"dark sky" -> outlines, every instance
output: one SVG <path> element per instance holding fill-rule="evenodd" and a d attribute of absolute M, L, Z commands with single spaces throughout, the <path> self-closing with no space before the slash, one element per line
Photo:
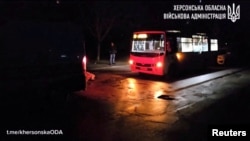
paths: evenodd
<path fill-rule="evenodd" d="M 147 26 L 155 28 L 156 27 L 163 27 L 170 24 L 183 26 L 182 23 L 197 24 L 201 27 L 200 23 L 205 24 L 203 25 L 209 24 L 209 26 L 215 23 L 219 24 L 220 29 L 225 27 L 230 26 L 231 22 L 223 20 L 224 21 L 214 20 L 189 20 L 191 21 L 183 20 L 163 20 L 163 13 L 172 12 L 173 10 L 173 5 L 181 4 L 221 4 L 230 5 L 234 2 L 241 5 L 241 19 L 232 25 L 238 28 L 243 27 L 237 25 L 243 25 L 244 28 L 249 23 L 249 19 L 248 10 L 250 7 L 250 2 L 246 1 L 221 1 L 219 0 L 213 1 L 204 0 L 200 3 L 199 0 L 173 1 L 139 1 L 135 2 L 119 1 L 115 3 L 113 7 L 118 7 L 123 15 L 118 18 L 122 23 L 127 24 L 133 24 L 143 28 Z M 81 9 L 86 9 L 84 6 L 90 9 L 93 7 L 89 6 L 87 1 L 85 5 L 85 3 L 79 0 L 60 0 L 59 6 L 57 3 L 56 5 L 56 0 L 42 0 L 36 1 L 32 0 L 18 1 L 0 2 L 0 14 L 1 18 L 0 21 L 24 18 L 32 19 L 35 20 L 40 18 L 47 20 L 70 20 L 76 22 L 76 21 L 87 20 L 82 17 L 80 11 L 87 12 Z M 100 5 L 105 9 L 107 6 L 104 4 Z M 109 12 L 110 16 L 117 13 L 110 13 Z M 98 1 L 95 3 L 102 3 L 102 1 Z M 82 4 L 83 6 L 79 6 Z M 112 10 L 109 11 L 113 12 Z"/>
<path fill-rule="evenodd" d="M 95 15 L 87 10 L 92 10 L 96 9 L 90 4 L 100 4 L 96 8 L 102 9 L 109 14 L 104 15 L 107 19 L 114 15 L 118 15 L 111 34 L 115 34 L 115 32 L 125 32 L 130 35 L 133 30 L 148 29 L 156 29 L 179 28 L 186 30 L 194 30 L 208 32 L 215 35 L 218 35 L 226 40 L 231 40 L 231 42 L 240 42 L 245 44 L 249 44 L 246 35 L 250 34 L 249 26 L 250 16 L 249 17 L 250 2 L 246 1 L 236 1 L 204 0 L 200 3 L 200 0 L 190 0 L 180 1 L 176 0 L 168 1 L 139 1 L 133 2 L 125 1 L 111 2 L 97 1 L 88 1 L 72 0 L 74 1 L 60 0 L 60 4 L 56 4 L 56 0 L 36 0 L 38 1 L 30 0 L 21 0 L 17 1 L 0 1 L 0 24 L 12 20 L 18 20 L 22 19 L 38 21 L 67 21 L 74 22 L 86 28 L 87 26 L 83 24 L 87 21 L 95 20 Z M 210 4 L 216 5 L 217 4 L 232 5 L 232 2 L 240 6 L 240 19 L 233 23 L 229 20 L 163 20 L 163 13 L 172 12 L 173 10 L 173 5 L 182 4 Z"/>

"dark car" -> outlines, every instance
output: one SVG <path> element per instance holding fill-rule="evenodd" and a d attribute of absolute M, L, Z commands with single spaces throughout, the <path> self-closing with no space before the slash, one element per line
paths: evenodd
<path fill-rule="evenodd" d="M 19 1 L 2 1 L 0 7 L 0 67 L 0 102 L 1 120 L 0 124 L 2 130 L 0 132 L 4 133 L 8 130 L 23 129 L 37 130 L 42 129 L 53 129 L 58 126 L 53 125 L 59 120 L 64 120 L 67 118 L 66 109 L 71 97 L 75 91 L 85 90 L 86 86 L 85 71 L 86 60 L 84 46 L 84 32 L 83 28 L 77 19 L 77 15 L 74 11 L 76 4 L 69 4 L 62 2 L 58 4 L 54 1 L 26 1 L 21 0 Z M 20 140 L 20 136 L 15 139 L 7 135 L 7 139 Z M 4 134 L 0 139 L 5 140 Z"/>
<path fill-rule="evenodd" d="M 86 82 L 84 70 L 85 61 L 84 39 L 80 29 L 74 24 L 67 22 L 52 22 L 30 21 L 14 21 L 10 22 L 6 22 L 0 26 L 0 41 L 1 79 L 2 95 L 8 96 L 13 95 L 22 95 L 29 94 L 33 96 L 38 93 L 48 95 L 55 93 L 68 92 L 82 90 L 86 89 Z"/>

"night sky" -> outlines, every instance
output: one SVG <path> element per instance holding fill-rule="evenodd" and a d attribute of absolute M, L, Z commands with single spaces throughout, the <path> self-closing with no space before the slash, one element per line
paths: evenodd
<path fill-rule="evenodd" d="M 64 22 L 72 22 L 77 24 L 83 28 L 83 32 L 88 39 L 89 45 L 94 46 L 96 45 L 92 42 L 96 42 L 96 37 L 91 34 L 91 25 L 95 25 L 98 15 L 103 25 L 107 24 L 103 30 L 108 27 L 109 22 L 115 17 L 111 30 L 103 40 L 103 46 L 111 40 L 115 40 L 119 44 L 125 44 L 119 48 L 126 50 L 126 46 L 129 45 L 129 42 L 132 32 L 137 30 L 158 29 L 166 29 L 173 28 L 197 32 L 205 32 L 217 37 L 223 42 L 228 42 L 238 50 L 245 53 L 249 46 L 248 37 L 249 31 L 250 31 L 248 26 L 250 22 L 248 9 L 250 8 L 250 2 L 246 1 L 221 1 L 217 0 L 215 1 L 201 0 L 179 1 L 147 1 L 149 2 L 141 1 L 132 2 L 124 1 L 113 2 L 105 1 L 98 1 L 60 0 L 58 4 L 56 0 L 29 1 L 29 0 L 21 1 L 0 1 L 0 25 L 10 21 L 17 20 L 45 21 Z M 163 20 L 163 13 L 172 12 L 173 10 L 173 5 L 182 4 L 212 4 L 214 5 L 219 4 L 230 5 L 234 2 L 236 5 L 240 5 L 240 20 L 238 20 L 234 23 L 229 20 Z M 95 50 L 95 47 L 89 47 L 89 50 Z"/>

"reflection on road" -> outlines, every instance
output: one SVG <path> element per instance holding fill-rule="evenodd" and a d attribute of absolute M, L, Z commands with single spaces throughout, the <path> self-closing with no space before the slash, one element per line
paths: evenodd
<path fill-rule="evenodd" d="M 86 124 L 90 126 L 89 124 L 93 125 L 88 130 L 81 133 L 81 136 L 89 137 L 89 134 L 93 134 L 100 131 L 102 138 L 112 138 L 112 140 L 116 139 L 121 138 L 128 140 L 135 140 L 135 138 L 139 139 L 143 138 L 140 136 L 149 136 L 146 138 L 155 137 L 155 128 L 159 129 L 163 128 L 164 130 L 168 124 L 174 123 L 177 119 L 172 111 L 174 106 L 168 101 L 158 98 L 158 96 L 168 93 L 169 85 L 168 83 L 154 81 L 137 79 L 129 77 L 130 78 L 126 78 L 119 75 L 115 75 L 99 74 L 98 79 L 90 83 L 88 89 L 85 91 L 77 93 L 80 96 L 88 99 L 92 99 L 97 105 L 88 104 L 82 112 L 90 111 L 92 112 L 80 118 L 78 118 L 78 122 L 83 124 L 78 125 L 79 130 L 86 130 L 80 128 L 86 128 Z M 108 129 L 111 132 L 107 132 Z M 91 108 L 91 110 L 86 109 Z M 88 134 L 84 133 L 85 132 L 89 133 Z M 157 138 L 161 138 L 160 136 Z"/>
<path fill-rule="evenodd" d="M 183 81 L 170 83 L 130 77 L 125 77 L 121 75 L 104 73 L 98 75 L 96 80 L 89 83 L 89 86 L 87 90 L 76 93 L 76 98 L 78 101 L 78 111 L 71 114 L 78 118 L 73 120 L 76 124 L 77 134 L 74 136 L 79 136 L 83 139 L 110 140 L 166 140 L 166 131 L 176 127 L 178 129 L 183 129 L 182 126 L 187 126 L 184 130 L 189 129 L 191 125 L 185 125 L 187 117 L 198 111 L 200 112 L 205 107 L 213 102 L 218 98 L 229 93 L 224 93 L 228 88 L 224 83 L 232 82 L 229 88 L 234 88 L 236 84 L 242 77 L 233 78 L 225 77 L 218 79 L 185 89 L 177 91 L 173 91 L 174 88 L 180 84 L 187 84 Z M 193 84 L 192 79 L 187 79 L 187 80 Z M 86 100 L 79 100 L 80 97 Z M 177 126 L 179 122 L 181 126 Z M 203 104 L 196 104 L 201 102 Z M 245 80 L 244 83 L 249 81 Z M 221 91 L 224 87 L 225 90 Z M 196 77 L 195 79 L 200 79 Z"/>

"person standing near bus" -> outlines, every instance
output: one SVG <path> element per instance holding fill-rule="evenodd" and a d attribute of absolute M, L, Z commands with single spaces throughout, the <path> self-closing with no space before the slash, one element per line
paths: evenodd
<path fill-rule="evenodd" d="M 115 59 L 117 51 L 115 46 L 114 42 L 111 42 L 110 50 L 109 51 L 110 55 L 110 59 L 109 62 L 110 60 L 109 64 L 111 65 L 115 64 Z"/>

